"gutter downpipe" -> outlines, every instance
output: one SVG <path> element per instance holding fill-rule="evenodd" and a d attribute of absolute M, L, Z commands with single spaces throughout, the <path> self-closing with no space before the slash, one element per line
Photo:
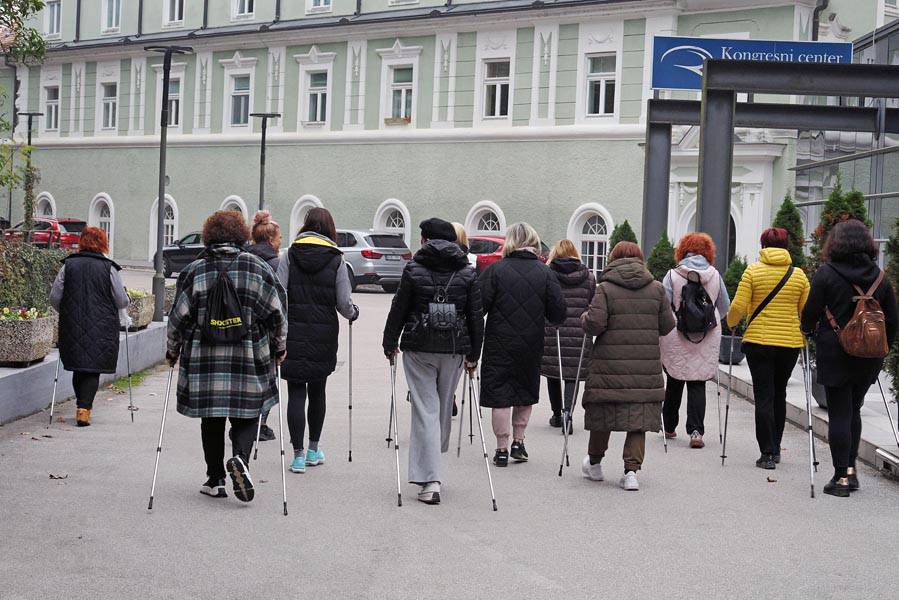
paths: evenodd
<path fill-rule="evenodd" d="M 137 35 L 138 37 L 142 36 L 143 22 L 143 12 L 144 4 L 143 0 L 138 0 L 137 30 Z"/>
<path fill-rule="evenodd" d="M 811 40 L 816 42 L 819 38 L 819 34 L 820 16 L 823 11 L 828 8 L 829 0 L 818 0 L 818 3 L 813 12 Z"/>
<path fill-rule="evenodd" d="M 281 19 L 281 0 L 276 0 L 275 7 L 275 15 L 274 22 L 276 23 L 280 21 Z"/>
<path fill-rule="evenodd" d="M 76 5 L 76 11 L 75 30 L 74 41 L 76 42 L 80 41 L 81 25 L 81 12 L 82 4 L 81 0 L 77 0 Z"/>
<path fill-rule="evenodd" d="M 201 29 L 207 29 L 208 25 L 209 1 L 210 0 L 204 0 L 203 7 L 203 18 L 202 25 Z"/>
<path fill-rule="evenodd" d="M 362 13 L 362 0 L 356 0 L 356 9 L 354 15 L 355 16 L 360 16 Z"/>

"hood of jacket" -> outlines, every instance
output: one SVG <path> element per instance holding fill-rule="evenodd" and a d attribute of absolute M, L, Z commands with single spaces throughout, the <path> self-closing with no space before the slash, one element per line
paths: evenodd
<path fill-rule="evenodd" d="M 867 255 L 863 253 L 856 253 L 843 260 L 826 263 L 835 270 L 846 280 L 851 283 L 857 284 L 866 291 L 874 282 L 879 275 L 880 269 L 876 263 Z"/>
<path fill-rule="evenodd" d="M 759 254 L 760 262 L 768 265 L 777 266 L 786 266 L 792 264 L 792 259 L 788 250 L 781 248 L 770 247 L 762 249 Z"/>
<path fill-rule="evenodd" d="M 568 257 L 554 259 L 549 265 L 562 285 L 568 287 L 573 287 L 581 285 L 587 279 L 589 272 L 586 266 L 579 259 Z"/>
<path fill-rule="evenodd" d="M 342 254 L 333 241 L 326 237 L 312 232 L 305 232 L 299 234 L 289 250 L 291 263 L 297 265 L 300 270 L 307 273 L 316 273 L 328 266 L 335 257 Z"/>
<path fill-rule="evenodd" d="M 245 251 L 246 251 L 262 259 L 267 262 L 278 257 L 277 253 L 271 245 L 267 243 L 260 243 L 258 244 L 253 244 L 245 246 Z"/>
<path fill-rule="evenodd" d="M 416 254 L 413 260 L 430 270 L 441 272 L 455 272 L 469 265 L 467 255 L 457 243 L 444 240 L 430 240 L 422 246 Z"/>
<path fill-rule="evenodd" d="M 691 271 L 697 272 L 700 277 L 700 282 L 704 285 L 708 284 L 711 279 L 718 275 L 717 271 L 707 260 L 704 256 L 696 254 L 688 254 L 674 269 L 677 273 L 686 278 Z"/>
<path fill-rule="evenodd" d="M 607 281 L 619 286 L 632 290 L 641 289 L 651 284 L 655 280 L 646 268 L 644 262 L 637 258 L 623 258 L 614 261 L 608 264 L 602 274 L 601 281 Z"/>

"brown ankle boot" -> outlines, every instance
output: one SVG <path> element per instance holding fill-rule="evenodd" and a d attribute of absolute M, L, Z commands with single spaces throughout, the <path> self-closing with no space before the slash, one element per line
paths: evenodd
<path fill-rule="evenodd" d="M 76 422 L 77 426 L 82 427 L 90 426 L 90 420 L 91 410 L 89 409 L 78 408 L 76 411 Z"/>

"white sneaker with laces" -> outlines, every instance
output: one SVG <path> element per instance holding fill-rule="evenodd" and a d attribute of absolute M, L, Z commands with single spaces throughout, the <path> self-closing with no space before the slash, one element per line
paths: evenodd
<path fill-rule="evenodd" d="M 635 471 L 627 471 L 621 478 L 619 483 L 621 488 L 627 491 L 639 491 L 639 483 L 637 479 Z"/>
<path fill-rule="evenodd" d="M 582 463 L 582 472 L 585 477 L 593 481 L 604 481 L 604 478 L 601 464 L 590 465 L 590 456 L 585 456 Z"/>

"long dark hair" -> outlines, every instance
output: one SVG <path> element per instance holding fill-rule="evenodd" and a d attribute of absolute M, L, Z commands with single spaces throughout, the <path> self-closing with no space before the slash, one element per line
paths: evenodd
<path fill-rule="evenodd" d="M 823 249 L 823 254 L 826 261 L 831 262 L 843 261 L 855 254 L 864 254 L 876 261 L 878 253 L 878 248 L 867 226 L 863 223 L 855 219 L 850 219 L 836 224 L 828 234 Z"/>
<path fill-rule="evenodd" d="M 306 216 L 302 227 L 300 233 L 310 232 L 319 234 L 327 237 L 336 243 L 337 239 L 336 229 L 333 218 L 329 211 L 323 208 L 316 207 L 309 210 Z"/>

